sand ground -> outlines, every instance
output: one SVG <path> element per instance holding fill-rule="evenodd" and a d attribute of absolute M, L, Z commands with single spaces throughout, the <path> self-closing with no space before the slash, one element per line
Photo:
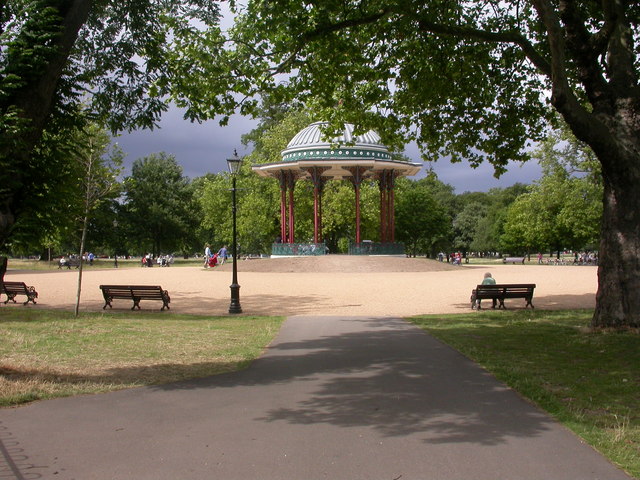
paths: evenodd
<path fill-rule="evenodd" d="M 499 283 L 536 283 L 533 305 L 538 309 L 594 308 L 597 285 L 597 268 L 589 266 L 512 265 L 478 266 L 465 265 L 458 267 L 423 258 L 413 259 L 390 257 L 355 257 L 331 255 L 324 257 L 283 258 L 246 260 L 238 262 L 238 279 L 242 309 L 245 315 L 278 315 L 405 316 L 439 313 L 461 313 L 470 311 L 470 291 L 482 280 L 484 272 L 490 271 Z M 101 311 L 104 302 L 99 284 L 139 284 L 160 285 L 169 291 L 171 298 L 171 312 L 227 316 L 230 296 L 231 264 L 211 269 L 197 267 L 141 268 L 84 268 L 81 301 L 81 311 Z M 21 281 L 34 286 L 39 293 L 36 307 L 30 305 L 26 308 L 52 308 L 72 309 L 75 304 L 78 270 L 16 271 L 9 266 L 5 279 L 11 281 Z M 162 306 L 158 302 L 142 301 L 142 311 L 157 311 Z M 113 310 L 128 311 L 132 302 L 116 299 Z M 523 299 L 506 300 L 507 309 L 520 309 L 524 307 Z M 25 308 L 19 302 L 1 308 Z"/>

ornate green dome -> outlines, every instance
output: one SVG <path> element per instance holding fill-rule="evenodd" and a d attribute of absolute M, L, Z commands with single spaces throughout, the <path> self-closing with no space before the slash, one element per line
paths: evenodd
<path fill-rule="evenodd" d="M 392 160 L 391 155 L 386 147 L 380 141 L 380 137 L 374 130 L 354 137 L 354 126 L 350 124 L 345 124 L 342 134 L 329 140 L 325 139 L 321 127 L 327 124 L 326 122 L 315 122 L 297 133 L 282 152 L 282 158 L 284 162 L 293 162 L 301 160 Z"/>
<path fill-rule="evenodd" d="M 417 174 L 421 168 L 422 164 L 394 160 L 386 146 L 381 143 L 379 135 L 374 130 L 358 136 L 353 135 L 354 126 L 346 123 L 342 134 L 329 140 L 325 139 L 321 128 L 327 122 L 316 122 L 305 128 L 295 135 L 286 148 L 281 152 L 282 158 L 281 162 L 253 165 L 252 169 L 258 174 L 266 177 L 283 178 L 284 173 L 291 174 L 298 178 L 310 178 L 319 173 L 324 179 L 344 179 L 351 178 L 355 175 L 359 178 L 376 177 L 386 172 L 393 172 L 397 176 L 408 176 Z"/>

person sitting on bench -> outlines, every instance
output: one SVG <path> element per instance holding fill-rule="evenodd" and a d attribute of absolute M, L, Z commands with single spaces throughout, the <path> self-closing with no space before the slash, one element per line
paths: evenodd
<path fill-rule="evenodd" d="M 496 281 L 492 276 L 491 272 L 486 272 L 484 275 L 483 281 L 480 283 L 483 285 L 495 285 Z M 492 308 L 495 308 L 497 303 L 497 299 L 493 297 L 492 302 Z M 477 308 L 480 309 L 481 301 L 481 299 L 477 299 Z"/>

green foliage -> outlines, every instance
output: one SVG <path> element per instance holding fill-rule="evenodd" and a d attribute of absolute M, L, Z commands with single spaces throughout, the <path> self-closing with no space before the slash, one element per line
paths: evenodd
<path fill-rule="evenodd" d="M 484 204 L 477 202 L 473 202 L 467 204 L 456 216 L 453 222 L 453 227 L 455 234 L 454 243 L 454 247 L 458 250 L 465 252 L 469 251 L 470 247 L 476 236 L 476 232 L 479 224 L 482 218 L 486 217 L 487 212 L 487 208 Z"/>
<path fill-rule="evenodd" d="M 537 210 L 541 207 L 536 201 L 541 199 L 531 194 L 523 194 L 515 201 L 513 205 L 509 208 L 504 228 L 504 232 L 501 238 L 503 251 L 514 253 L 529 253 L 543 250 L 547 245 L 547 225 L 544 223 L 550 219 L 542 218 L 545 212 Z"/>
<path fill-rule="evenodd" d="M 470 245 L 471 250 L 477 252 L 496 252 L 501 250 L 500 239 L 504 231 L 504 226 L 506 219 L 506 215 L 508 208 L 521 194 L 526 193 L 528 187 L 522 184 L 517 184 L 503 189 L 499 188 L 491 189 L 487 195 L 487 200 L 486 215 L 479 219 L 476 225 L 474 237 Z"/>
<path fill-rule="evenodd" d="M 193 201 L 193 190 L 188 179 L 182 175 L 182 169 L 176 162 L 174 157 L 160 152 L 134 161 L 131 175 L 124 179 L 124 202 L 122 215 L 123 225 L 132 249 L 137 249 L 140 254 L 147 251 L 157 254 L 173 252 L 181 247 L 184 242 L 192 241 L 199 217 Z"/>
<path fill-rule="evenodd" d="M 217 61 L 184 51 L 173 52 L 176 64 L 185 66 L 189 87 L 175 93 L 197 114 L 211 117 L 225 105 L 260 115 L 260 105 L 251 99 L 257 93 L 267 93 L 274 104 L 300 102 L 312 108 L 317 118 L 330 120 L 336 129 L 346 121 L 357 124 L 361 132 L 376 127 L 387 145 L 398 147 L 408 140 L 416 140 L 430 159 L 451 155 L 453 161 L 468 159 L 475 165 L 488 155 L 498 171 L 503 171 L 508 160 L 526 160 L 527 154 L 522 148 L 537 132 L 548 112 L 537 91 L 541 84 L 520 48 L 510 42 L 483 42 L 481 38 L 462 38 L 455 35 L 430 34 L 427 27 L 433 24 L 451 25 L 463 34 L 478 30 L 510 30 L 518 24 L 506 7 L 488 11 L 474 5 L 427 3 L 408 6 L 403 2 L 329 2 L 309 4 L 300 0 L 284 0 L 273 2 L 252 1 L 239 8 L 235 25 L 230 33 L 231 49 L 225 50 L 205 37 L 192 49 L 216 55 Z M 211 94 L 231 89 L 221 78 L 221 69 L 229 67 L 228 82 L 245 97 L 229 99 L 225 94 Z M 533 12 L 528 7 L 526 12 L 519 12 L 520 20 Z M 536 44 L 545 49 L 545 42 L 536 38 Z M 204 103 L 211 107 L 203 112 Z"/>
<path fill-rule="evenodd" d="M 219 17 L 217 3 L 206 0 L 167 2 L 163 0 L 76 2 L 61 2 L 57 0 L 20 0 L 2 3 L 0 10 L 0 242 L 1 246 L 14 234 L 14 247 L 24 248 L 29 229 L 36 235 L 45 219 L 37 219 L 58 211 L 57 202 L 67 193 L 58 193 L 58 186 L 67 184 L 71 169 L 64 151 L 71 146 L 63 137 L 72 137 L 74 131 L 82 127 L 88 118 L 99 120 L 113 131 L 155 126 L 169 99 L 169 84 L 181 82 L 168 65 L 171 46 L 191 43 L 190 39 L 199 36 L 201 29 L 210 28 L 208 38 L 212 40 Z M 57 223 L 64 222 L 64 215 L 58 215 Z M 57 227 L 50 221 L 48 232 Z"/>
<path fill-rule="evenodd" d="M 243 164 L 236 180 L 237 190 L 237 215 L 238 255 L 260 253 L 268 253 L 279 232 L 279 189 L 275 181 L 261 178 L 251 171 L 251 164 L 247 159 Z M 204 243 L 210 243 L 214 250 L 226 245 L 230 247 L 232 243 L 232 212 L 231 179 L 228 173 L 207 176 L 204 181 L 198 200 L 202 214 L 201 224 L 205 235 L 200 249 L 204 249 Z"/>
<path fill-rule="evenodd" d="M 355 196 L 354 187 L 347 181 L 328 181 L 324 188 L 323 209 L 323 238 L 331 252 L 346 253 L 349 243 L 354 243 L 356 238 L 355 221 L 356 216 L 355 207 Z M 363 182 L 360 189 L 361 225 L 361 239 L 375 240 L 379 238 L 379 195 L 377 185 L 367 182 Z"/>
<path fill-rule="evenodd" d="M 62 128 L 55 133 L 45 132 L 41 144 L 34 152 L 28 177 L 34 183 L 24 195 L 22 204 L 17 212 L 19 216 L 13 228 L 12 241 L 9 247 L 16 254 L 39 252 L 43 246 L 52 247 L 55 253 L 78 252 L 83 221 L 86 211 L 86 203 L 90 200 L 92 210 L 118 196 L 119 190 L 116 179 L 123 156 L 121 150 L 115 145 L 110 144 L 111 138 L 97 125 L 87 124 L 81 128 Z"/>
<path fill-rule="evenodd" d="M 415 182 L 404 179 L 398 182 L 395 213 L 396 221 L 396 238 L 405 244 L 406 253 L 413 256 L 423 253 L 427 253 L 434 257 L 438 248 L 449 234 L 451 229 L 451 219 L 446 213 L 444 207 L 438 204 L 432 194 L 429 185 L 424 182 Z"/>
<path fill-rule="evenodd" d="M 207 29 L 207 39 L 211 42 L 221 41 L 221 33 L 218 27 L 219 17 L 218 3 L 207 0 L 192 0 L 177 2 L 157 0 L 113 1 L 96 2 L 76 42 L 71 62 L 75 81 L 91 89 L 91 109 L 103 118 L 113 131 L 129 129 L 154 127 L 167 106 L 170 85 L 174 84 L 186 89 L 184 81 L 179 72 L 169 68 L 171 49 L 188 49 L 191 55 L 197 54 L 190 48 L 202 34 L 202 29 Z"/>
<path fill-rule="evenodd" d="M 553 131 L 534 153 L 543 167 L 543 178 L 534 184 L 528 193 L 519 197 L 508 211 L 502 241 L 504 248 L 513 251 L 525 251 L 530 252 L 549 248 L 558 251 L 564 249 L 592 249 L 597 245 L 602 214 L 602 189 L 599 168 L 590 149 L 565 131 Z"/>

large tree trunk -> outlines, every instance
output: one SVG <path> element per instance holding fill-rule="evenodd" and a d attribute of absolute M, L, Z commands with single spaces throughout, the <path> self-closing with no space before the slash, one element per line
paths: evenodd
<path fill-rule="evenodd" d="M 640 241 L 640 162 L 635 158 L 627 158 L 613 168 L 603 161 L 603 179 L 604 183 L 603 216 L 600 244 L 598 274 L 598 290 L 596 300 L 596 307 L 592 322 L 593 327 L 609 327 L 640 326 Z"/>
<path fill-rule="evenodd" d="M 5 67 L 3 71 L 19 75 L 22 85 L 17 89 L 11 90 L 0 102 L 0 110 L 3 115 L 14 111 L 26 124 L 13 131 L 0 132 L 0 164 L 12 168 L 4 168 L 0 175 L 0 246 L 5 243 L 16 220 L 16 208 L 19 204 L 18 192 L 23 188 L 23 175 L 30 160 L 31 153 L 36 145 L 40 142 L 44 128 L 51 115 L 56 91 L 81 27 L 87 20 L 93 0 L 56 0 L 49 3 L 60 12 L 60 34 L 52 41 L 54 47 L 43 65 L 34 63 L 29 70 L 19 57 L 15 66 L 10 61 Z M 24 33 L 21 37 L 26 44 L 25 48 L 37 48 L 44 32 L 30 31 Z"/>

